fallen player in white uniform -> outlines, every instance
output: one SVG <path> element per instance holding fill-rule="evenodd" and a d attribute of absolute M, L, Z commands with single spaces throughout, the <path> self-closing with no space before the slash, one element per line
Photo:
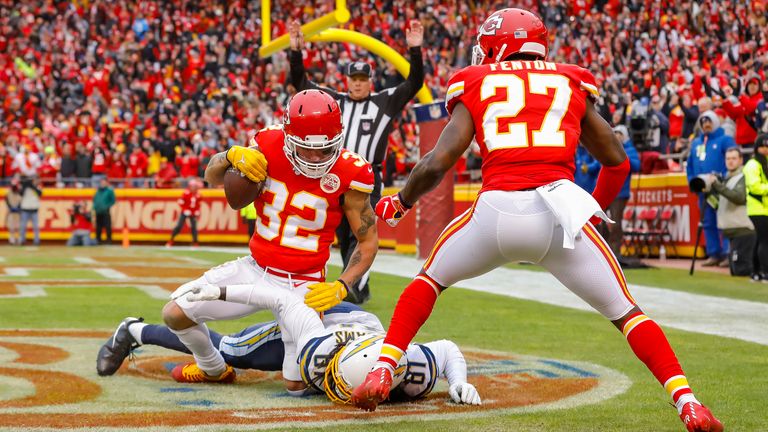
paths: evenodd
<path fill-rule="evenodd" d="M 305 390 L 289 392 L 296 396 L 315 393 L 325 393 L 333 402 L 349 404 L 352 390 L 360 384 L 377 359 L 382 344 L 384 330 L 378 318 L 373 314 L 360 310 L 351 311 L 341 320 L 326 327 L 316 312 L 305 305 L 301 297 L 290 292 L 247 284 L 220 287 L 202 282 L 198 285 L 187 284 L 172 293 L 172 299 L 184 298 L 188 302 L 222 300 L 271 310 L 280 324 L 282 335 L 289 335 L 289 340 L 297 341 L 298 362 L 295 366 L 306 385 Z M 440 375 L 448 379 L 450 397 L 455 403 L 481 405 L 481 399 L 475 387 L 467 382 L 466 362 L 459 348 L 452 341 L 443 340 L 420 344 L 411 344 L 398 367 L 390 399 L 394 401 L 416 400 L 427 396 L 434 388 Z"/>

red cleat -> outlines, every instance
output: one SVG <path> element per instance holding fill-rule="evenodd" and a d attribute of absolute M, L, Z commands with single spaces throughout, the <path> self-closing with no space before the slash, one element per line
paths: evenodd
<path fill-rule="evenodd" d="M 380 367 L 370 372 L 366 377 L 365 381 L 353 391 L 351 401 L 357 407 L 367 411 L 375 411 L 379 403 L 388 398 L 392 384 L 392 373 L 386 368 Z"/>
<path fill-rule="evenodd" d="M 684 403 L 680 417 L 686 427 L 688 432 L 722 432 L 724 429 L 723 424 L 716 418 L 714 416 L 709 409 L 702 405 L 697 404 L 693 402 Z"/>

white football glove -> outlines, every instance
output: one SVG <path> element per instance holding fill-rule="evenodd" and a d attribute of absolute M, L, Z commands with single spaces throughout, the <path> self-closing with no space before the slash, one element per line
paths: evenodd
<path fill-rule="evenodd" d="M 202 283 L 195 281 L 184 284 L 171 294 L 171 299 L 176 300 L 186 295 L 186 300 L 192 302 L 203 301 L 218 300 L 221 294 L 221 290 L 218 286 L 206 283 Z"/>
<path fill-rule="evenodd" d="M 478 392 L 473 385 L 465 382 L 452 384 L 449 388 L 449 395 L 454 402 L 458 404 L 481 405 L 482 403 Z"/>

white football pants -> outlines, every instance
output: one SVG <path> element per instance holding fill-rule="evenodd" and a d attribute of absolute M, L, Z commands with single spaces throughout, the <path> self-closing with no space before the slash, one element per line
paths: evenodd
<path fill-rule="evenodd" d="M 480 194 L 473 206 L 450 223 L 442 232 L 423 267 L 427 275 L 443 286 L 448 287 L 459 281 L 481 275 L 509 262 L 526 261 L 539 264 L 546 268 L 565 286 L 611 321 L 621 317 L 634 307 L 635 303 L 627 289 L 626 280 L 617 260 L 604 240 L 590 223 L 584 226 L 576 239 L 574 250 L 563 248 L 563 231 L 549 207 L 537 191 L 488 191 Z"/>
<path fill-rule="evenodd" d="M 303 296 L 308 292 L 307 285 L 317 282 L 300 279 L 301 275 L 293 275 L 290 279 L 272 274 L 257 264 L 250 255 L 225 263 L 209 270 L 201 277 L 188 283 L 196 285 L 207 283 L 219 286 L 246 284 L 253 284 L 273 290 L 279 290 L 291 293 L 297 297 L 303 305 Z M 184 312 L 188 318 L 199 324 L 209 321 L 238 319 L 252 314 L 261 310 L 266 310 L 264 306 L 256 304 L 241 304 L 216 300 L 215 301 L 188 302 L 184 296 L 174 301 Z M 283 364 L 283 378 L 293 381 L 301 381 L 301 376 L 297 364 L 297 342 L 290 332 L 282 332 L 282 338 L 285 349 L 285 354 Z M 275 316 L 279 326 L 283 329 L 285 324 L 281 317 Z"/>

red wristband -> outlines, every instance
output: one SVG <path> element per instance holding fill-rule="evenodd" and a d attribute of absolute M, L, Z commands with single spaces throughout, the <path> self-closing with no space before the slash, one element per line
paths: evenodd
<path fill-rule="evenodd" d="M 616 166 L 602 166 L 597 179 L 595 188 L 592 195 L 598 203 L 602 209 L 606 209 L 614 200 L 622 188 L 630 170 L 630 165 L 629 158 L 624 158 L 626 159 Z"/>

